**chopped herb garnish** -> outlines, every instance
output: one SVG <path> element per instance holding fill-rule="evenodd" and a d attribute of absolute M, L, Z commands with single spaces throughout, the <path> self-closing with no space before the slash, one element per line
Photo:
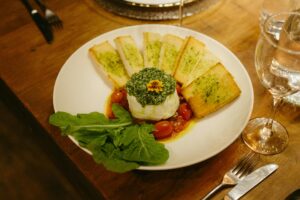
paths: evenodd
<path fill-rule="evenodd" d="M 164 102 L 169 95 L 173 94 L 176 88 L 176 80 L 171 76 L 156 68 L 145 68 L 137 73 L 133 74 L 131 78 L 126 85 L 126 89 L 129 95 L 135 96 L 137 100 L 140 104 L 144 106 L 149 105 L 158 105 Z"/>

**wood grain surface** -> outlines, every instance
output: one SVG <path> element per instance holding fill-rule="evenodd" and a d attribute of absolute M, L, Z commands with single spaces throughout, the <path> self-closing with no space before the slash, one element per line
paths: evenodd
<path fill-rule="evenodd" d="M 223 174 L 245 153 L 249 151 L 240 138 L 219 154 L 203 162 L 185 168 L 163 171 L 141 171 L 137 170 L 123 174 L 118 174 L 105 170 L 101 165 L 97 165 L 90 156 L 81 150 L 67 138 L 61 136 L 59 131 L 48 124 L 48 117 L 53 113 L 52 98 L 53 88 L 57 74 L 70 55 L 83 44 L 97 36 L 114 29 L 131 25 L 151 23 L 170 24 L 176 24 L 176 21 L 140 21 L 119 16 L 106 11 L 93 0 L 48 0 L 47 4 L 58 13 L 64 23 L 64 29 L 54 32 L 55 40 L 51 45 L 47 44 L 20 1 L 12 1 L 0 0 L 1 5 L 0 12 L 1 23 L 0 28 L 0 67 L 1 79 L 6 86 L 23 105 L 26 110 L 33 116 L 32 120 L 36 122 L 56 145 L 61 149 L 65 156 L 80 173 L 85 177 L 85 181 L 92 185 L 105 199 L 200 199 L 221 181 Z M 255 99 L 252 117 L 269 115 L 271 103 L 271 96 L 261 85 L 255 73 L 254 60 L 254 50 L 259 33 L 258 20 L 259 12 L 262 0 L 220 0 L 217 4 L 198 14 L 185 18 L 183 22 L 185 27 L 205 34 L 219 41 L 229 49 L 239 58 L 246 68 L 251 78 L 254 87 Z M 290 193 L 300 187 L 300 109 L 286 103 L 281 109 L 277 118 L 288 129 L 290 140 L 289 145 L 283 153 L 273 156 L 260 156 L 262 164 L 269 162 L 273 162 L 279 165 L 277 172 L 248 193 L 242 199 L 283 199 Z M 219 192 L 213 199 L 222 199 L 228 189 Z"/>

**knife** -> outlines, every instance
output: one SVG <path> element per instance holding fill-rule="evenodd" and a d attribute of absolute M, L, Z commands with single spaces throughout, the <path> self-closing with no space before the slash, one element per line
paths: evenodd
<path fill-rule="evenodd" d="M 53 41 L 53 34 L 49 24 L 48 23 L 38 12 L 37 10 L 32 8 L 32 7 L 28 1 L 29 0 L 21 0 L 24 5 L 28 11 L 34 21 L 35 22 L 39 29 L 42 33 L 47 42 L 50 43 Z"/>
<path fill-rule="evenodd" d="M 236 185 L 224 198 L 224 200 L 237 200 L 247 193 L 249 191 L 258 184 L 266 178 L 276 170 L 277 170 L 278 166 L 277 164 L 270 164 L 263 166 L 254 171 L 247 176 Z"/>

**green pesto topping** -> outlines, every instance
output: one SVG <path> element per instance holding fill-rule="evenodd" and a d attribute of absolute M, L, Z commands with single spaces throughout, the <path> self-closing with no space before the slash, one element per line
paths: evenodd
<path fill-rule="evenodd" d="M 142 67 L 143 65 L 143 60 L 141 55 L 139 51 L 136 47 L 136 46 L 131 44 L 128 44 L 124 45 L 124 50 L 123 48 L 125 56 L 126 57 L 128 61 L 130 66 L 135 67 Z"/>
<path fill-rule="evenodd" d="M 165 50 L 164 54 L 163 58 L 164 56 L 163 68 L 170 69 L 168 70 L 173 70 L 173 69 L 175 65 L 176 58 L 178 54 L 179 51 L 177 50 L 175 45 L 171 44 L 166 44 L 166 52 Z"/>
<path fill-rule="evenodd" d="M 124 76 L 125 72 L 123 64 L 120 57 L 117 53 L 113 52 L 105 52 L 97 55 L 97 58 L 98 60 L 103 66 L 107 72 L 110 72 L 118 76 Z"/>
<path fill-rule="evenodd" d="M 137 100 L 142 106 L 149 105 L 158 105 L 164 102 L 167 97 L 168 96 L 174 93 L 174 92 L 176 88 L 176 83 L 175 79 L 171 76 L 156 68 L 145 68 L 139 72 L 132 75 L 131 79 L 127 82 L 126 87 L 126 89 L 129 95 L 134 96 L 135 96 Z M 149 90 L 149 84 L 153 83 L 154 82 L 160 82 L 161 86 L 159 92 L 156 90 Z"/>
<path fill-rule="evenodd" d="M 202 98 L 204 99 L 205 103 L 212 103 L 210 104 L 218 103 L 222 100 L 226 98 L 226 96 L 228 96 L 226 91 L 220 83 L 220 79 L 212 74 L 211 75 L 203 76 L 197 79 L 194 83 L 194 84 L 198 84 L 197 85 L 193 91 L 193 94 L 201 94 Z"/>
<path fill-rule="evenodd" d="M 159 63 L 159 58 L 161 46 L 161 41 L 157 40 L 157 41 L 152 42 L 146 46 L 147 55 L 149 63 L 150 63 L 152 67 L 153 66 L 157 67 Z"/>
<path fill-rule="evenodd" d="M 188 49 L 187 50 L 184 56 L 183 57 L 182 65 L 184 66 L 183 71 L 185 73 L 190 73 L 195 65 L 197 64 L 198 58 L 202 52 L 198 50 L 197 50 L 193 47 L 192 47 Z"/>

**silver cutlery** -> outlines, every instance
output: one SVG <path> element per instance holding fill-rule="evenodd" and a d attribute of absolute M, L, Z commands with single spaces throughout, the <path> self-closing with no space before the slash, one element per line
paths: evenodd
<path fill-rule="evenodd" d="M 219 190 L 220 189 L 226 186 L 231 186 L 235 185 L 240 181 L 253 170 L 257 162 L 257 159 L 254 159 L 255 154 L 253 153 L 249 153 L 238 162 L 238 164 L 231 169 L 225 174 L 221 183 L 217 186 L 202 199 L 202 200 L 206 200 L 213 196 L 213 194 Z"/>
<path fill-rule="evenodd" d="M 224 200 L 237 200 L 239 199 L 262 181 L 275 171 L 278 167 L 278 165 L 274 164 L 269 164 L 259 168 L 248 175 L 235 186 L 224 198 Z"/>
<path fill-rule="evenodd" d="M 36 9 L 33 9 L 28 0 L 21 0 L 24 5 L 32 18 L 41 32 L 48 43 L 51 43 L 53 40 L 53 34 L 51 28 L 47 22 L 39 13 Z"/>
<path fill-rule="evenodd" d="M 45 3 L 41 0 L 35 0 L 35 1 L 44 13 L 45 18 L 49 24 L 55 28 L 59 29 L 63 28 L 63 23 L 61 19 L 60 19 L 58 15 L 48 8 L 46 7 Z"/>

